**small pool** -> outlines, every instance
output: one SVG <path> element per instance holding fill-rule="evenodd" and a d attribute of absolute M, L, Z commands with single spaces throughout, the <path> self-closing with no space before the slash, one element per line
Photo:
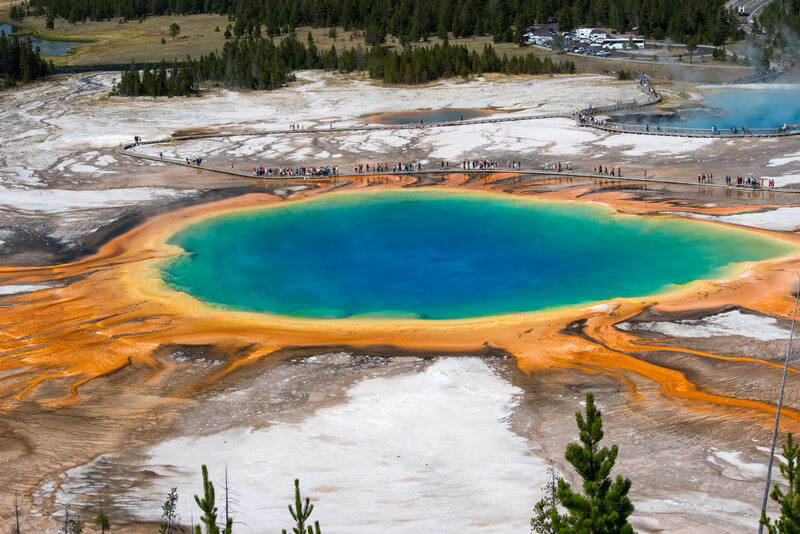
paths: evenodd
<path fill-rule="evenodd" d="M 366 117 L 370 122 L 389 125 L 419 124 L 449 122 L 473 119 L 488 116 L 498 112 L 496 110 L 475 108 L 440 108 L 438 109 L 425 109 L 413 110 L 390 113 L 370 115 Z"/>
<path fill-rule="evenodd" d="M 673 127 L 708 129 L 715 127 L 722 131 L 745 128 L 755 129 L 764 128 L 777 128 L 785 124 L 791 127 L 795 124 L 800 124 L 800 84 L 753 84 L 710 89 L 706 91 L 698 105 L 680 110 L 676 113 L 640 113 L 614 116 L 614 120 L 621 123 L 646 124 Z"/>
<path fill-rule="evenodd" d="M 34 46 L 40 48 L 40 55 L 51 56 L 65 56 L 69 54 L 69 51 L 72 47 L 83 44 L 79 42 L 59 41 L 50 41 L 31 36 L 31 39 Z M 11 24 L 0 23 L 0 32 L 4 32 L 9 37 L 13 31 Z"/>

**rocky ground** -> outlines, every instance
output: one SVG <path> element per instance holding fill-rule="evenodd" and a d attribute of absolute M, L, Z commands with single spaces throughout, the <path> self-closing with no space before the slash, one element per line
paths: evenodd
<path fill-rule="evenodd" d="M 196 391 L 187 385 L 222 365 L 213 348 L 163 347 L 157 356 L 171 372 L 147 381 L 143 370 L 130 367 L 86 386 L 87 402 L 51 411 L 33 401 L 21 403 L 0 420 L 0 460 L 16 468 L 4 476 L 0 523 L 8 524 L 13 493 L 19 493 L 27 532 L 51 532 L 66 503 L 88 518 L 101 492 L 120 531 L 151 532 L 165 490 L 178 486 L 184 522 L 190 522 L 191 492 L 198 492 L 199 464 L 206 462 L 218 482 L 227 463 L 238 530 L 256 532 L 288 526 L 286 508 L 294 476 L 318 502 L 315 514 L 327 532 L 419 531 L 504 532 L 524 530 L 550 465 L 573 478 L 563 456 L 564 445 L 577 436 L 573 417 L 586 390 L 595 391 L 605 415 L 608 440 L 621 445 L 619 472 L 634 480 L 635 525 L 640 532 L 741 532 L 755 525 L 765 471 L 768 432 L 761 418 L 748 422 L 661 395 L 655 385 L 630 372 L 622 380 L 599 372 L 555 371 L 526 376 L 502 353 L 460 355 L 408 354 L 388 349 L 356 353 L 342 346 L 290 351 L 234 374 L 209 390 Z M 182 133 L 366 124 L 365 115 L 420 108 L 459 107 L 490 108 L 507 115 L 570 113 L 576 108 L 638 97 L 633 84 L 595 76 L 445 82 L 424 88 L 390 88 L 318 73 L 300 73 L 299 82 L 277 92 L 248 93 L 214 90 L 198 98 L 132 100 L 108 97 L 113 74 L 65 75 L 0 96 L 0 257 L 3 265 L 51 264 L 84 255 L 112 236 L 157 213 L 184 205 L 260 189 L 290 197 L 286 186 L 118 156 L 114 149 L 140 134 L 145 140 Z M 800 139 L 681 139 L 605 133 L 578 127 L 566 118 L 449 128 L 235 137 L 140 149 L 249 169 L 254 165 L 337 164 L 347 170 L 354 162 L 459 160 L 470 158 L 523 161 L 526 167 L 554 161 L 572 161 L 580 171 L 598 164 L 623 166 L 626 172 L 692 180 L 699 172 L 776 177 L 779 188 L 800 182 Z M 743 357 L 782 353 L 788 324 L 742 310 L 719 310 L 697 317 L 663 315 L 638 318 L 625 326 L 645 337 L 664 338 L 686 348 Z M 727 215 L 691 214 L 731 223 L 791 232 L 800 229 L 800 200 L 791 193 L 739 191 L 689 186 L 650 184 L 624 187 L 637 202 L 663 202 L 676 214 L 701 208 L 753 205 L 753 213 Z M 646 355 L 711 387 L 741 393 L 739 378 L 725 363 L 656 351 Z M 770 401 L 775 397 L 773 373 L 755 369 L 747 378 L 748 395 Z M 659 89 L 674 102 L 695 88 L 667 84 Z M 535 192 L 571 185 L 554 183 L 524 186 Z M 800 407 L 800 389 L 790 387 L 789 406 Z M 3 294 L 30 291 L 29 287 L 2 286 Z"/>

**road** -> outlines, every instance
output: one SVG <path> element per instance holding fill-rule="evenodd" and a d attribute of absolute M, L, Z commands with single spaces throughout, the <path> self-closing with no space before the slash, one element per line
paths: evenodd
<path fill-rule="evenodd" d="M 725 6 L 729 9 L 735 9 L 744 8 L 744 10 L 748 15 L 747 25 L 751 25 L 760 11 L 764 9 L 773 0 L 728 0 Z"/>

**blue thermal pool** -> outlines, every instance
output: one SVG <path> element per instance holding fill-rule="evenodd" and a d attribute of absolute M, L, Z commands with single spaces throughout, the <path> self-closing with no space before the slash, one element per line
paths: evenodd
<path fill-rule="evenodd" d="M 714 88 L 704 93 L 700 109 L 687 109 L 675 114 L 664 115 L 643 113 L 616 117 L 616 121 L 624 123 L 655 124 L 668 127 L 677 127 L 710 129 L 715 126 L 720 130 L 748 128 L 777 128 L 785 124 L 789 125 L 800 124 L 800 84 L 780 84 L 758 85 L 734 86 L 727 88 Z"/>
<path fill-rule="evenodd" d="M 491 110 L 468 108 L 439 108 L 441 109 L 403 111 L 369 116 L 370 121 L 379 124 L 393 125 L 438 123 L 472 119 L 487 116 L 496 112 Z"/>
<path fill-rule="evenodd" d="M 403 190 L 331 195 L 259 209 L 216 216 L 183 229 L 169 239 L 187 252 L 163 266 L 163 277 L 170 286 L 218 307 L 306 318 L 343 318 L 358 317 L 451 319 L 535 311 L 610 299 L 648 295 L 676 284 L 722 276 L 733 264 L 786 255 L 795 248 L 786 242 L 711 224 L 677 219 L 614 215 L 610 208 L 592 204 L 548 202 L 475 193 Z"/>

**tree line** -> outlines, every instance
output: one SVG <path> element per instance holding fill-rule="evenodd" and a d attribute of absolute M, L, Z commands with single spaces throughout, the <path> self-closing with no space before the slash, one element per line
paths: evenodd
<path fill-rule="evenodd" d="M 636 28 L 642 35 L 658 38 L 670 37 L 681 42 L 694 41 L 719 45 L 738 35 L 737 16 L 725 8 L 725 0 L 407 0 L 400 2 L 354 0 L 28 0 L 21 10 L 34 16 L 57 16 L 73 22 L 119 18 L 138 19 L 155 15 L 215 13 L 231 16 L 235 36 L 266 34 L 272 36 L 289 33 L 299 26 L 328 27 L 343 27 L 346 31 L 363 29 L 368 45 L 381 44 L 389 33 L 400 38 L 402 42 L 417 42 L 433 35 L 463 37 L 492 35 L 496 42 L 520 42 L 524 31 L 531 25 L 557 19 L 561 28 L 567 30 L 582 25 L 610 27 L 623 33 Z"/>
<path fill-rule="evenodd" d="M 20 83 L 26 83 L 46 76 L 53 71 L 53 64 L 42 59 L 38 48 L 34 47 L 30 38 L 7 37 L 4 32 L 0 32 L 0 84 L 4 87 L 8 88 Z"/>
<path fill-rule="evenodd" d="M 200 511 L 199 524 L 192 524 L 189 533 L 194 534 L 232 534 L 234 519 L 231 515 L 228 506 L 228 492 L 227 469 L 224 487 L 223 511 L 219 509 L 218 501 L 214 484 L 209 478 L 207 466 L 201 465 L 202 485 L 202 496 L 194 495 L 194 501 Z M 299 485 L 299 479 L 294 480 L 294 501 L 287 506 L 294 524 L 291 528 L 292 534 L 321 534 L 320 524 L 316 520 L 312 525 L 310 517 L 314 509 L 308 497 L 302 498 Z M 158 534 L 177 534 L 185 532 L 178 509 L 179 496 L 176 487 L 171 487 L 162 505 L 162 511 Z M 65 509 L 63 524 L 58 534 L 83 534 L 86 528 L 86 521 L 76 514 L 71 515 L 68 504 Z M 111 532 L 112 526 L 111 519 L 104 509 L 101 497 L 99 514 L 92 521 L 102 533 Z M 11 534 L 22 534 L 19 519 L 19 511 L 15 500 L 15 510 L 16 524 L 11 530 Z M 287 530 L 283 529 L 281 534 L 287 534 Z"/>
<path fill-rule="evenodd" d="M 368 57 L 367 69 L 371 78 L 380 79 L 387 83 L 419 84 L 435 79 L 486 73 L 528 74 L 575 73 L 575 64 L 569 60 L 554 62 L 548 57 L 542 58 L 532 53 L 519 57 L 499 56 L 491 45 L 485 44 L 482 53 L 470 51 L 463 45 L 437 45 L 430 47 L 405 48 L 400 52 L 380 47 L 374 47 Z"/>
<path fill-rule="evenodd" d="M 141 74 L 137 65 L 133 61 L 129 69 L 121 75 L 120 81 L 116 83 L 112 90 L 113 95 L 129 96 L 133 97 L 140 96 L 183 96 L 193 94 L 198 91 L 197 82 L 192 72 L 176 62 L 168 66 L 163 59 L 157 68 L 151 68 L 149 64 L 144 65 Z"/>
<path fill-rule="evenodd" d="M 796 54 L 800 51 L 800 0 L 784 0 L 779 2 L 774 2 L 766 6 L 759 17 L 759 23 L 766 31 L 771 44 L 775 44 Z"/>
<path fill-rule="evenodd" d="M 491 45 L 485 45 L 482 52 L 470 51 L 463 45 L 453 45 L 446 42 L 429 47 L 405 48 L 399 52 L 380 46 L 369 48 L 355 47 L 339 52 L 333 46 L 327 52 L 319 51 L 310 33 L 305 45 L 293 34 L 276 44 L 270 39 L 259 37 L 247 37 L 226 42 L 221 51 L 170 65 L 163 62 L 155 69 L 145 66 L 141 74 L 134 62 L 113 89 L 114 94 L 125 96 L 183 96 L 197 93 L 200 83 L 210 83 L 228 87 L 248 89 L 276 89 L 294 79 L 293 71 L 300 69 L 321 69 L 340 72 L 367 71 L 371 78 L 394 84 L 419 84 L 438 79 L 494 72 L 509 74 L 536 74 L 575 73 L 575 64 L 568 60 L 557 62 L 531 54 L 518 57 L 499 56 Z"/>

